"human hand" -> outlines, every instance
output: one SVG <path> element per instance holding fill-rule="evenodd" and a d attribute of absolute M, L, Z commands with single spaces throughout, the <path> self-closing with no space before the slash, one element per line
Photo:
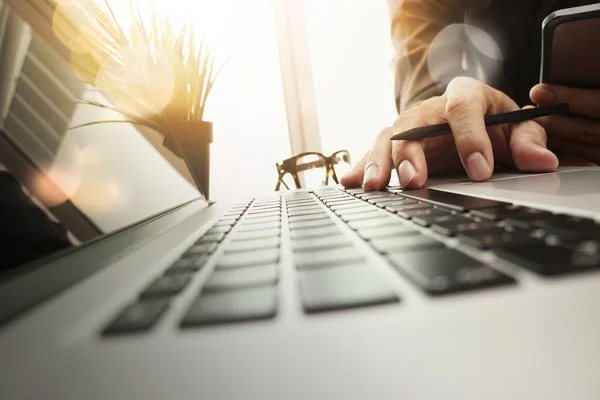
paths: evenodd
<path fill-rule="evenodd" d="M 362 186 L 367 190 L 377 190 L 383 188 L 389 183 L 392 168 L 396 169 L 402 186 L 409 189 L 423 187 L 428 175 L 459 170 L 462 166 L 473 181 L 481 181 L 489 179 L 496 164 L 515 167 L 528 172 L 539 172 L 552 171 L 558 167 L 558 158 L 546 148 L 546 135 L 542 126 L 532 120 L 517 124 L 508 124 L 485 128 L 484 116 L 518 110 L 518 106 L 505 94 L 471 78 L 459 77 L 451 81 L 443 95 L 426 100 L 419 106 L 400 114 L 393 127 L 384 129 L 377 137 L 371 150 L 340 182 L 345 186 Z M 391 135 L 417 127 L 435 124 L 449 122 L 453 133 L 449 135 L 417 141 L 390 141 Z"/>
<path fill-rule="evenodd" d="M 549 147 L 567 154 L 585 158 L 596 163 L 600 163 L 600 90 L 580 89 L 556 85 L 538 84 L 531 89 L 530 96 L 534 103 L 540 105 L 549 105 L 563 103 L 568 103 L 570 107 L 570 114 L 545 117 L 537 120 L 547 131 Z"/>

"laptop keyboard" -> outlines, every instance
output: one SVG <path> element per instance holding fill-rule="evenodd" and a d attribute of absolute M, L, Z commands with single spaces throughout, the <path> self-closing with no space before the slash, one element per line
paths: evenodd
<path fill-rule="evenodd" d="M 466 246 L 493 252 L 501 258 L 542 276 L 552 276 L 594 269 L 600 267 L 600 226 L 592 220 L 553 213 L 480 198 L 427 189 L 405 192 L 394 186 L 383 192 L 365 192 L 361 189 L 342 189 L 327 188 L 310 192 L 293 192 L 236 205 L 173 264 L 138 293 L 136 300 L 122 310 L 102 332 L 107 335 L 148 331 L 158 323 L 175 297 L 189 289 L 197 273 L 211 260 L 214 267 L 204 282 L 200 291 L 180 320 L 180 328 L 190 329 L 208 325 L 275 318 L 278 306 L 277 293 L 282 243 L 282 220 L 287 220 L 298 291 L 304 311 L 309 314 L 351 308 L 398 303 L 401 297 L 385 276 L 369 262 L 368 254 L 356 246 L 351 236 L 356 235 L 384 257 L 398 274 L 428 295 L 435 296 L 515 284 L 516 279 L 456 249 L 447 247 L 438 237 L 453 237 Z M 431 236 L 423 233 L 423 227 L 435 233 Z M 343 222 L 350 230 L 340 226 L 339 219 Z"/>

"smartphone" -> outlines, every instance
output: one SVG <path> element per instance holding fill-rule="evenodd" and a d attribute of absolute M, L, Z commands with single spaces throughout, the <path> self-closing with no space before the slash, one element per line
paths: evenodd
<path fill-rule="evenodd" d="M 600 4 L 591 5 L 558 10 L 544 19 L 542 26 L 542 43 L 541 74 L 540 81 L 544 83 L 555 84 L 578 88 L 600 89 Z"/>

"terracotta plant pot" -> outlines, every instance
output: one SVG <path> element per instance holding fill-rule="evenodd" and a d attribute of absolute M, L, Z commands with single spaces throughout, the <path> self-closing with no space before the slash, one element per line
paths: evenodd
<path fill-rule="evenodd" d="M 209 199 L 210 179 L 210 145 L 213 140 L 213 126 L 212 122 L 200 121 L 182 121 L 168 123 L 173 135 L 166 135 L 164 141 L 164 145 L 175 154 L 184 160 L 199 190 Z"/>

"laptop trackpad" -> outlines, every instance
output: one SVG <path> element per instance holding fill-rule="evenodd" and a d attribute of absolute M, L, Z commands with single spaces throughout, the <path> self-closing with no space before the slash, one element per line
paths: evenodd
<path fill-rule="evenodd" d="M 600 194 L 600 169 L 590 169 L 588 170 L 582 170 L 566 171 L 559 173 L 532 175 L 527 175 L 501 179 L 475 184 L 481 187 L 539 194 L 561 196 L 578 196 L 594 194 Z"/>

